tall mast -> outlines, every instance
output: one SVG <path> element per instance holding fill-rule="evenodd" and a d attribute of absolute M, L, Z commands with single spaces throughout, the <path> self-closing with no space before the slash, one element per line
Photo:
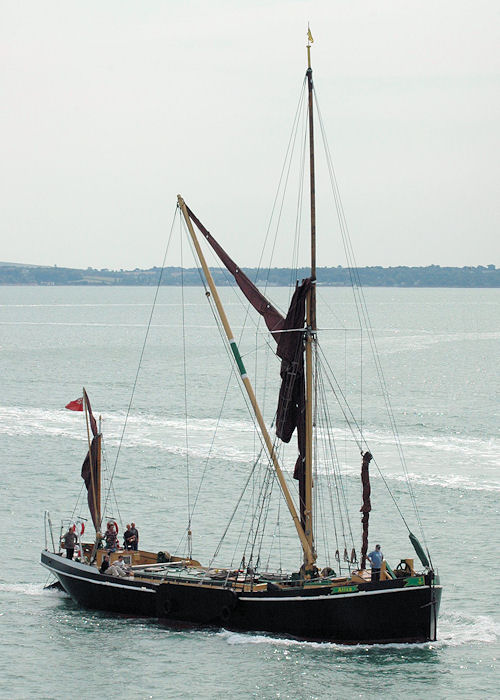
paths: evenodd
<path fill-rule="evenodd" d="M 96 476 L 96 487 L 97 492 L 96 499 L 96 518 L 100 528 L 102 519 L 101 514 L 101 471 L 102 449 L 101 416 L 99 422 L 99 431 L 96 437 L 97 443 L 97 453 Z"/>
<path fill-rule="evenodd" d="M 311 286 L 307 296 L 306 305 L 306 322 L 307 326 L 305 355 L 306 363 L 306 438 L 304 502 L 303 506 L 304 510 L 305 534 L 311 550 L 314 551 L 313 512 L 312 492 L 313 482 L 313 395 L 313 347 L 316 341 L 316 221 L 315 198 L 314 126 L 313 121 L 313 85 L 310 52 L 310 46 L 313 40 L 310 30 L 308 28 L 308 42 L 307 46 L 308 62 L 307 76 L 308 88 L 309 147 L 310 159 L 310 210 L 311 232 Z"/>

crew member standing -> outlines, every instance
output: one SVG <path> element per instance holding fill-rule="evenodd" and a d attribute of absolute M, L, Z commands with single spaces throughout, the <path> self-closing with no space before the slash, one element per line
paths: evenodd
<path fill-rule="evenodd" d="M 134 539 L 131 540 L 131 549 L 136 550 L 138 549 L 139 534 L 134 522 L 132 522 L 131 525 L 130 532 L 132 535 Z"/>
<path fill-rule="evenodd" d="M 65 550 L 66 548 L 66 557 L 69 559 L 73 559 L 75 545 L 77 541 L 77 537 L 75 531 L 75 526 L 70 525 L 67 532 L 63 537 L 64 545 Z"/>
<path fill-rule="evenodd" d="M 130 524 L 127 524 L 126 529 L 124 533 L 124 549 L 129 550 L 133 549 L 132 545 L 133 545 L 134 536 L 130 528 L 131 528 Z"/>
<path fill-rule="evenodd" d="M 115 523 L 111 521 L 107 523 L 107 528 L 104 537 L 106 541 L 106 548 L 110 553 L 118 549 L 117 526 L 116 528 Z"/>
<path fill-rule="evenodd" d="M 384 557 L 379 544 L 377 544 L 374 551 L 368 554 L 368 559 L 371 565 L 371 581 L 380 581 L 380 573 L 382 562 Z"/>

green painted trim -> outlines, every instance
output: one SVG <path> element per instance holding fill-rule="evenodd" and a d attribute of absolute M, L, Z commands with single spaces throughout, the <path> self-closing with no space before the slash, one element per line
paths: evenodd
<path fill-rule="evenodd" d="M 231 348 L 241 375 L 246 377 L 246 370 L 243 363 L 240 353 L 235 341 L 231 339 L 230 344 Z"/>
<path fill-rule="evenodd" d="M 409 578 L 405 580 L 405 587 L 417 586 L 421 586 L 424 585 L 425 581 L 424 576 L 419 576 L 415 577 L 409 577 Z"/>
<path fill-rule="evenodd" d="M 388 572 L 392 579 L 395 579 L 396 577 L 394 573 L 394 572 L 386 560 L 386 571 Z"/>
<path fill-rule="evenodd" d="M 331 591 L 331 594 L 337 594 L 348 593 L 357 592 L 358 590 L 358 585 L 354 585 L 350 586 L 343 586 L 333 587 Z"/>

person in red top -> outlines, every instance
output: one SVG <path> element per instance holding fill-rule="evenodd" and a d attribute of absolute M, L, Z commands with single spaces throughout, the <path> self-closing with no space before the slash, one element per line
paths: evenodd
<path fill-rule="evenodd" d="M 106 542 L 106 549 L 111 552 L 115 551 L 118 547 L 117 531 L 114 522 L 107 522 L 107 529 L 104 535 Z"/>

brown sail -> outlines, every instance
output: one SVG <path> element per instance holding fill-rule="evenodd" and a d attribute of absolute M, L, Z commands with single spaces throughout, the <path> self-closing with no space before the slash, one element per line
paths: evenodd
<path fill-rule="evenodd" d="M 295 465 L 294 476 L 299 482 L 299 488 L 300 514 L 302 526 L 305 530 L 305 471 L 306 449 L 306 411 L 304 361 L 304 333 L 298 329 L 305 329 L 305 308 L 306 298 L 311 285 L 311 279 L 307 278 L 297 287 L 291 301 L 284 325 L 283 331 L 290 330 L 280 334 L 277 350 L 277 354 L 282 360 L 280 373 L 282 380 L 279 396 L 276 420 L 276 435 L 285 442 L 289 442 L 296 427 L 299 454 Z"/>
<path fill-rule="evenodd" d="M 93 436 L 92 442 L 89 450 L 82 465 L 81 476 L 85 483 L 87 490 L 88 505 L 94 526 L 98 532 L 100 525 L 99 482 L 100 480 L 98 470 L 99 466 L 100 438 L 95 419 L 93 415 L 88 397 L 85 391 L 83 398 L 87 406 L 89 421 Z"/>
<path fill-rule="evenodd" d="M 367 451 L 363 454 L 362 463 L 361 475 L 363 490 L 363 504 L 360 510 L 363 514 L 362 519 L 363 534 L 362 535 L 361 562 L 361 569 L 365 569 L 368 544 L 368 537 L 369 515 L 371 508 L 371 501 L 370 497 L 371 493 L 371 489 L 369 475 L 369 464 L 372 459 L 371 453 Z"/>
<path fill-rule="evenodd" d="M 189 208 L 190 207 L 186 207 L 190 217 L 217 255 L 224 265 L 233 276 L 236 282 L 247 299 L 259 314 L 263 317 L 267 327 L 271 332 L 281 330 L 284 323 L 284 319 L 282 315 L 257 288 L 254 284 L 224 250 L 203 225 Z M 278 341 L 277 333 L 274 337 Z"/>

